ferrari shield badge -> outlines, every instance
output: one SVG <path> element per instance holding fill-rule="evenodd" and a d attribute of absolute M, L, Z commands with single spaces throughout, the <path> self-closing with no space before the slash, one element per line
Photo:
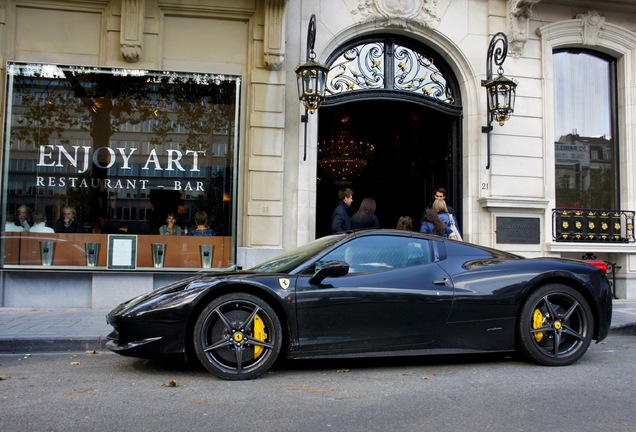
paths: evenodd
<path fill-rule="evenodd" d="M 285 290 L 289 288 L 290 282 L 290 280 L 285 278 L 281 278 L 283 279 L 279 279 L 279 283 L 281 287 L 281 288 L 285 289 Z"/>

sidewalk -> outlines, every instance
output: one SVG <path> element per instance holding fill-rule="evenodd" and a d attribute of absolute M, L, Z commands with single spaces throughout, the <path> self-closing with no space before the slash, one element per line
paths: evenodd
<path fill-rule="evenodd" d="M 110 309 L 62 309 L 22 308 L 0 308 L 0 354 L 46 352 L 78 352 L 95 350 L 99 351 L 105 349 L 106 337 L 113 329 L 106 323 L 105 317 Z M 636 335 L 636 300 L 614 300 L 610 335 Z"/>
<path fill-rule="evenodd" d="M 105 349 L 106 337 L 112 330 L 111 326 L 107 325 L 105 316 L 111 309 L 57 308 L 0 308 L 0 354 L 5 353 L 62 352 L 79 352 L 93 350 L 99 351 Z"/>

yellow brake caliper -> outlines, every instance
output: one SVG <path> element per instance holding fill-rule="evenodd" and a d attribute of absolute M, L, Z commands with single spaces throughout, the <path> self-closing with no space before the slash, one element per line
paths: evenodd
<path fill-rule="evenodd" d="M 535 309 L 533 313 L 533 329 L 536 329 L 542 327 L 543 323 L 543 315 L 539 309 Z M 544 333 L 542 332 L 535 332 L 534 335 L 536 341 L 539 342 L 543 339 Z"/>
<path fill-rule="evenodd" d="M 267 338 L 267 334 L 265 332 L 265 326 L 262 319 L 257 315 L 255 315 L 254 320 L 254 337 L 256 340 L 263 341 Z M 258 358 L 262 353 L 264 349 L 262 346 L 254 346 L 254 358 Z"/>

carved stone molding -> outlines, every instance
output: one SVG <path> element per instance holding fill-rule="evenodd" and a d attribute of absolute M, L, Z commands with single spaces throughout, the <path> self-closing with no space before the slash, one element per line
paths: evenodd
<path fill-rule="evenodd" d="M 514 58 L 518 58 L 523 54 L 524 46 L 528 39 L 529 27 L 529 20 L 532 15 L 532 7 L 542 0 L 508 0 L 509 24 L 508 41 L 509 39 L 509 52 Z"/>
<path fill-rule="evenodd" d="M 582 32 L 582 40 L 584 45 L 593 46 L 597 45 L 600 31 L 601 31 L 605 23 L 605 18 L 600 16 L 597 11 L 590 11 L 586 14 L 579 14 L 575 18 L 581 20 Z"/>
<path fill-rule="evenodd" d="M 265 19 L 264 40 L 264 62 L 267 68 L 271 70 L 281 70 L 285 57 L 285 22 L 286 8 L 288 0 L 265 0 Z"/>
<path fill-rule="evenodd" d="M 381 22 L 385 25 L 393 25 L 405 28 L 410 26 L 434 28 L 441 21 L 437 15 L 437 0 L 359 0 L 358 9 L 350 11 L 354 17 L 358 17 L 359 23 L 376 22 Z"/>
<path fill-rule="evenodd" d="M 121 0 L 121 25 L 120 36 L 121 52 L 124 59 L 129 62 L 137 62 L 141 58 L 143 47 L 144 18 L 145 0 Z"/>

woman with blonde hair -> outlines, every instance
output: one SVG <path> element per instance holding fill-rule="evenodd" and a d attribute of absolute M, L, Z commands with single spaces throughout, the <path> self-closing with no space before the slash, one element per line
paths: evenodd
<path fill-rule="evenodd" d="M 458 240 L 462 240 L 461 235 L 458 230 L 456 222 L 451 214 L 449 214 L 448 209 L 444 200 L 438 199 L 434 201 L 432 208 L 437 212 L 438 216 L 444 223 L 452 232 L 449 237 Z"/>
<path fill-rule="evenodd" d="M 450 219 L 447 207 L 444 201 L 442 200 L 435 200 L 432 205 L 432 209 L 438 214 L 438 216 L 446 225 L 450 227 Z"/>

